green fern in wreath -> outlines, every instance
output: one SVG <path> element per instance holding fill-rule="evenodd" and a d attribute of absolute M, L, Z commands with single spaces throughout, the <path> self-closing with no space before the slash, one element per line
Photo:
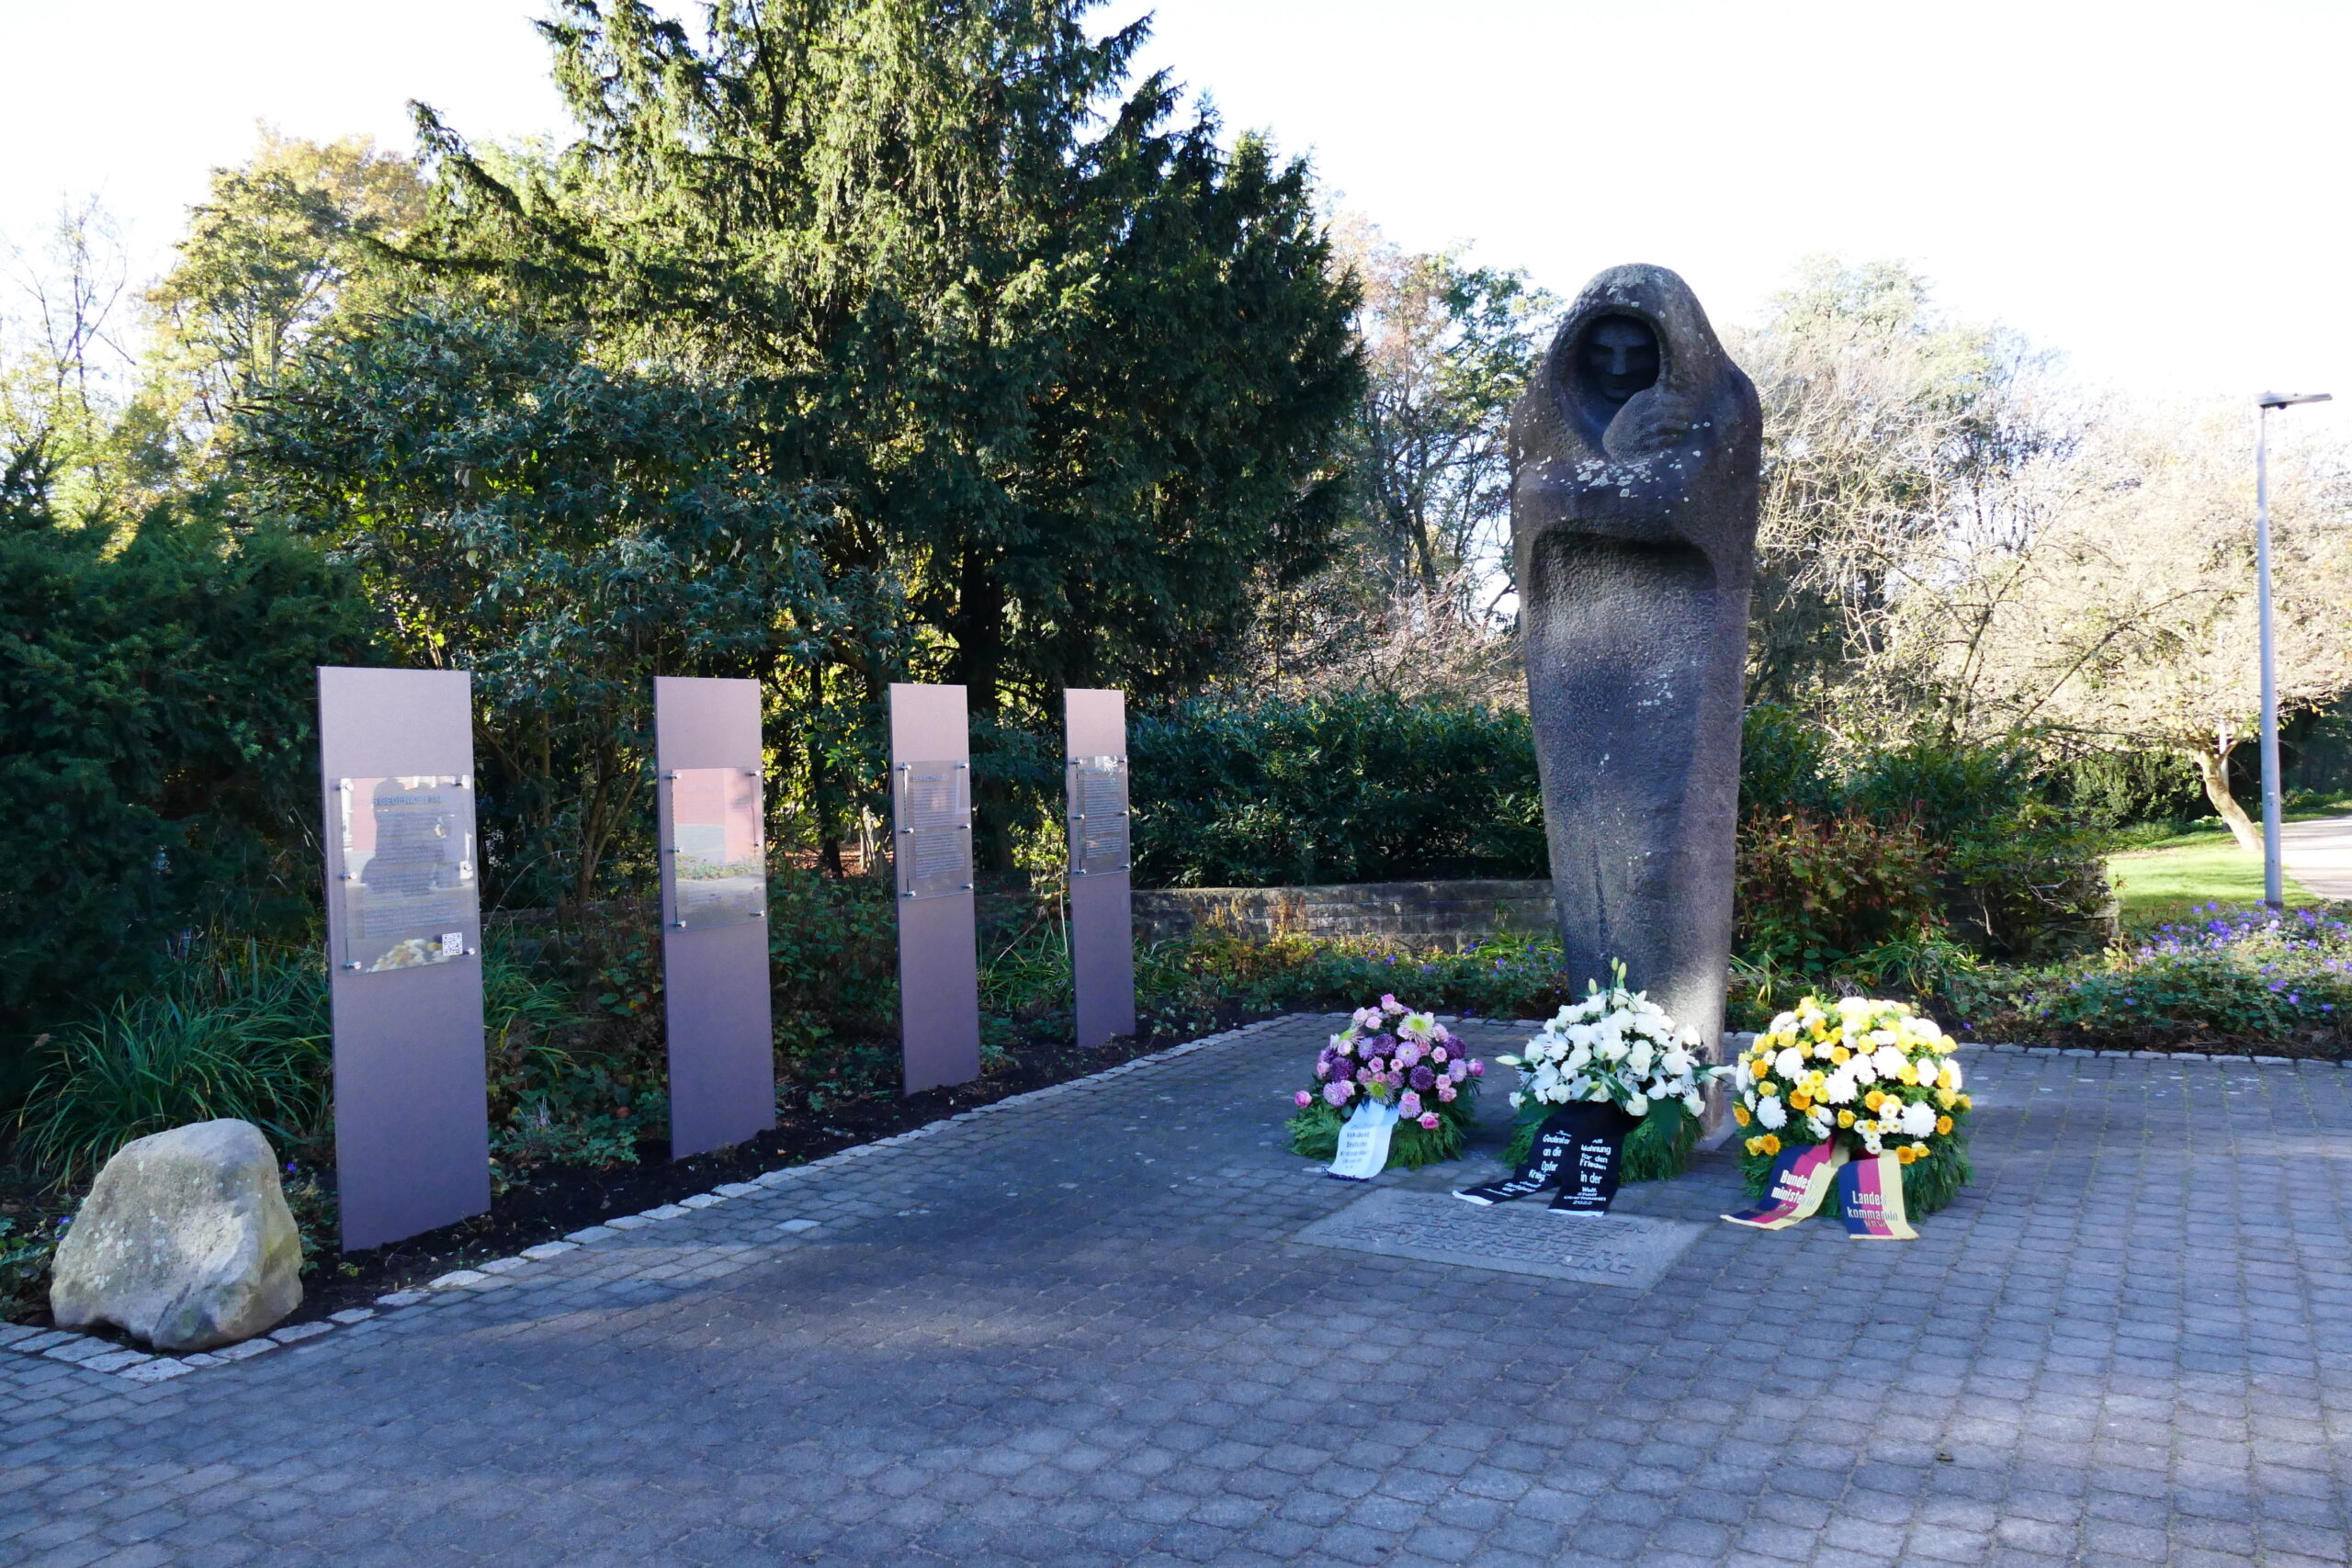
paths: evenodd
<path fill-rule="evenodd" d="M 1429 1165 L 1460 1158 L 1465 1141 L 1465 1130 L 1462 1122 L 1442 1115 L 1435 1130 L 1426 1128 L 1418 1122 L 1400 1121 L 1393 1127 L 1386 1168 L 1418 1169 Z M 1294 1155 L 1327 1163 L 1336 1156 L 1339 1134 L 1346 1118 L 1336 1110 L 1319 1101 L 1295 1113 L 1286 1124 Z"/>
<path fill-rule="evenodd" d="M 1620 1180 L 1626 1183 L 1670 1179 L 1686 1172 L 1702 1127 L 1681 1100 L 1653 1102 L 1647 1113 L 1634 1123 L 1623 1145 Z M 1562 1107 L 1531 1100 L 1521 1104 L 1504 1162 L 1515 1171 L 1528 1160 L 1543 1122 Z"/>
<path fill-rule="evenodd" d="M 1525 1162 L 1543 1122 L 1567 1105 L 1584 1103 L 1614 1103 L 1633 1121 L 1623 1149 L 1620 1180 L 1633 1182 L 1672 1179 L 1684 1171 L 1698 1136 L 1705 1084 L 1726 1070 L 1705 1064 L 1696 1031 L 1680 1026 L 1645 993 L 1629 990 L 1623 963 L 1611 964 L 1611 986 L 1590 983 L 1587 998 L 1562 1008 L 1515 1055 L 1500 1055 L 1497 1061 L 1521 1069 L 1521 1086 L 1511 1098 L 1518 1113 L 1507 1160 L 1515 1169 Z"/>
<path fill-rule="evenodd" d="M 1331 1038 L 1315 1060 L 1313 1087 L 1295 1092 L 1295 1112 L 1287 1124 L 1294 1154 L 1325 1162 L 1336 1157 L 1340 1132 L 1349 1115 L 1368 1101 L 1395 1107 L 1399 1116 L 1391 1129 L 1386 1168 L 1409 1169 L 1460 1157 L 1475 1112 L 1479 1078 L 1485 1068 L 1431 1013 L 1413 1011 L 1388 995 L 1376 1004 L 1356 1010 L 1348 1028 Z"/>

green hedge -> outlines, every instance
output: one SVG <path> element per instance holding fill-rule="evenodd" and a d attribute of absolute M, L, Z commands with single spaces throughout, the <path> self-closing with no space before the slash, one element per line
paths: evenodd
<path fill-rule="evenodd" d="M 1133 723 L 1129 739 L 1135 783 L 1136 882 L 1148 886 L 1260 886 L 1464 877 L 1528 878 L 1548 874 L 1544 820 L 1530 728 L 1525 714 L 1409 701 L 1367 694 L 1247 705 L 1201 700 Z"/>
<path fill-rule="evenodd" d="M 55 522 L 38 476 L 21 457 L 0 490 L 0 859 L 10 870 L 0 881 L 0 1100 L 21 1075 L 27 1041 L 162 974 L 182 932 L 211 927 L 260 934 L 306 925 L 319 893 L 311 824 L 317 813 L 313 666 L 368 661 L 367 613 L 345 577 L 308 547 L 275 533 L 235 528 L 204 505 L 157 507 L 127 538 Z"/>

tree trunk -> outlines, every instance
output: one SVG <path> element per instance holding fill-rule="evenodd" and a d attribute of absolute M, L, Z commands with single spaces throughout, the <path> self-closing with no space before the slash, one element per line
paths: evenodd
<path fill-rule="evenodd" d="M 2199 747 L 2194 753 L 2205 792 L 2241 848 L 2258 852 L 2263 848 L 2260 831 L 2231 793 L 2228 778 L 2229 751 Z"/>

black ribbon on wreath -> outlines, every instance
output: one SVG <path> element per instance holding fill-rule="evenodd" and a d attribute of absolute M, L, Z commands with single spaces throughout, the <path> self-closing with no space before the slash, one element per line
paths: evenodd
<path fill-rule="evenodd" d="M 1542 1122 L 1525 1160 L 1514 1176 L 1505 1180 L 1454 1191 L 1458 1198 L 1483 1206 L 1516 1200 L 1557 1186 L 1550 1209 L 1556 1212 L 1607 1213 L 1621 1184 L 1624 1140 L 1636 1122 L 1623 1109 L 1612 1103 L 1577 1102 L 1555 1111 Z"/>

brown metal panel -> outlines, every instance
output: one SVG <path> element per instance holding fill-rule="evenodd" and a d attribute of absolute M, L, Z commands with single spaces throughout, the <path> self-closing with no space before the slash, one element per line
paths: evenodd
<path fill-rule="evenodd" d="M 487 1210 L 490 1201 L 481 967 L 478 938 L 468 937 L 471 949 L 447 960 L 373 972 L 330 965 L 338 1190 L 344 1249 L 357 1251 L 447 1225 Z M 344 807 L 338 781 L 434 775 L 466 779 L 465 831 L 471 833 L 472 737 L 469 675 L 465 672 L 322 667 L 318 671 L 329 953 L 345 953 Z M 465 930 L 479 931 L 478 913 Z"/>
<path fill-rule="evenodd" d="M 919 824 L 910 819 L 902 782 L 910 768 L 930 774 L 925 763 L 970 764 L 966 691 L 962 686 L 892 684 L 889 709 L 891 745 L 894 863 L 902 870 L 898 903 L 904 1072 L 907 1093 L 970 1081 L 980 1073 L 975 896 L 969 886 L 950 889 L 933 875 L 909 886 L 906 846 Z"/>
<path fill-rule="evenodd" d="M 1116 759 L 1124 778 L 1126 752 L 1124 694 L 1117 690 L 1071 690 L 1066 691 L 1066 775 L 1073 785 L 1070 806 L 1069 935 L 1072 953 L 1076 1043 L 1089 1048 L 1136 1031 L 1131 875 L 1123 863 L 1116 870 L 1101 869 L 1082 852 L 1081 794 L 1077 786 L 1081 768 L 1099 759 Z"/>
<path fill-rule="evenodd" d="M 674 1159 L 741 1143 L 775 1126 L 775 1097 L 768 932 L 763 885 L 748 897 L 754 918 L 689 929 L 683 925 L 676 863 L 682 841 L 676 819 L 677 776 L 712 771 L 739 781 L 749 794 L 751 842 L 723 852 L 765 859 L 765 839 L 759 802 L 763 766 L 760 684 L 752 679 L 655 678 L 658 825 L 660 838 L 672 1156 Z"/>

